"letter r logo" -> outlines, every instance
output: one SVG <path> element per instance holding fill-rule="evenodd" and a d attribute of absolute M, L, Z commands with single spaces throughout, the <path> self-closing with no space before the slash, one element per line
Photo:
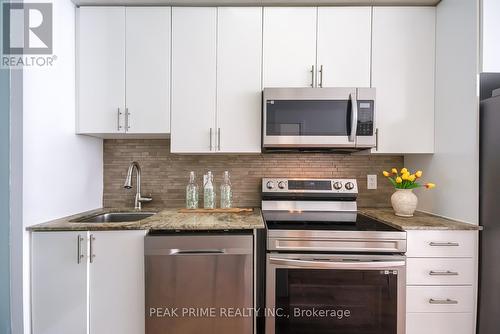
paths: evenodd
<path fill-rule="evenodd" d="M 3 3 L 3 54 L 51 54 L 53 51 L 53 12 L 52 3 Z"/>

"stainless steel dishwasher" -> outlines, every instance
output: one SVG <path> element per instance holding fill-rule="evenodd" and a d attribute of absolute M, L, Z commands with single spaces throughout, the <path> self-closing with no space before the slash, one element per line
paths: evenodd
<path fill-rule="evenodd" d="M 151 234 L 146 236 L 145 245 L 146 318 L 146 334 L 232 334 L 236 333 L 249 334 L 253 333 L 253 234 L 190 234 Z"/>

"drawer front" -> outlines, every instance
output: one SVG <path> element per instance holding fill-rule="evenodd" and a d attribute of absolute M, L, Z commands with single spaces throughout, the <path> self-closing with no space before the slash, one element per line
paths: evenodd
<path fill-rule="evenodd" d="M 474 263 L 473 259 L 465 258 L 409 258 L 407 261 L 407 285 L 472 285 L 474 281 Z"/>
<path fill-rule="evenodd" d="M 477 249 L 477 231 L 407 231 L 407 257 L 474 257 Z"/>
<path fill-rule="evenodd" d="M 406 334 L 471 334 L 475 332 L 474 327 L 473 313 L 407 313 L 406 326 Z"/>
<path fill-rule="evenodd" d="M 462 312 L 473 312 L 474 308 L 474 303 L 473 290 L 472 286 L 462 287 L 436 286 L 411 286 L 407 288 L 407 312 L 448 312 L 453 313 Z"/>

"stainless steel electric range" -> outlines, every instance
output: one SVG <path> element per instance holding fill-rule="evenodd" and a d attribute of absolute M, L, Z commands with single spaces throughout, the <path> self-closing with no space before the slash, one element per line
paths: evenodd
<path fill-rule="evenodd" d="M 359 213 L 357 207 L 358 186 L 355 179 L 303 179 L 265 178 L 262 182 L 262 211 L 267 226 L 266 249 L 266 261 L 265 334 L 339 334 L 404 334 L 406 264 L 404 253 L 406 249 L 406 233 Z"/>

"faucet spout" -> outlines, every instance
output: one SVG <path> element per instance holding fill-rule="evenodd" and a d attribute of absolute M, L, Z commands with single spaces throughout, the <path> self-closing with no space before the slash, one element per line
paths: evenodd
<path fill-rule="evenodd" d="M 152 197 L 141 197 L 141 169 L 139 163 L 135 161 L 132 161 L 129 166 L 127 173 L 126 179 L 123 187 L 126 189 L 132 189 L 132 180 L 134 168 L 136 171 L 136 188 L 135 205 L 135 209 L 140 210 L 142 207 L 141 202 L 148 202 L 152 201 Z"/>

